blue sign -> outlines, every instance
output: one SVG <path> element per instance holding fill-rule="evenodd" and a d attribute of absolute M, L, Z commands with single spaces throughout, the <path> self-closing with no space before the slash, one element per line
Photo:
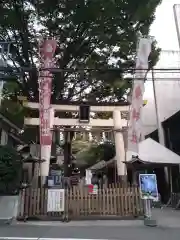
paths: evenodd
<path fill-rule="evenodd" d="M 157 201 L 158 199 L 158 192 L 157 183 L 157 179 L 155 174 L 139 174 L 139 180 L 140 190 L 141 198 L 144 199 L 149 199 Z"/>
<path fill-rule="evenodd" d="M 55 187 L 62 188 L 62 171 L 60 170 L 51 170 L 50 172 L 50 176 L 48 176 L 48 187 L 52 188 Z"/>

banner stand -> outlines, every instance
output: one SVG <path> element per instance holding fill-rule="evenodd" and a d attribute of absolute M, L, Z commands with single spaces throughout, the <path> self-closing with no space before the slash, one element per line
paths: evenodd
<path fill-rule="evenodd" d="M 39 109 L 40 127 L 39 125 L 40 133 L 40 159 L 45 160 L 45 162 L 40 164 L 40 175 L 44 177 L 45 180 L 49 173 L 49 168 L 51 155 L 52 135 L 51 128 L 53 127 L 54 115 L 54 111 L 51 107 L 51 103 L 52 81 L 52 77 L 53 79 L 52 73 L 48 70 L 46 69 L 50 68 L 54 68 L 55 63 L 54 62 L 54 55 L 56 48 L 57 44 L 56 40 L 52 39 L 44 39 L 40 42 L 39 46 L 40 64 L 40 68 L 44 69 L 39 76 Z"/>
<path fill-rule="evenodd" d="M 143 200 L 144 208 L 144 225 L 146 226 L 155 227 L 157 226 L 157 222 L 156 220 L 152 218 L 152 210 L 151 205 L 152 207 L 152 201 L 157 201 L 158 199 L 157 178 L 156 180 L 156 174 L 140 174 L 139 177 L 139 182 L 141 199 Z"/>
<path fill-rule="evenodd" d="M 144 217 L 144 224 L 145 226 L 156 227 L 157 225 L 157 221 L 154 219 L 152 219 L 152 215 L 151 202 L 153 200 L 147 199 L 142 200 L 144 201 L 144 214 L 145 212 Z"/>
<path fill-rule="evenodd" d="M 151 200 L 147 199 L 144 200 L 145 204 L 145 218 L 150 219 L 152 218 L 151 202 Z"/>

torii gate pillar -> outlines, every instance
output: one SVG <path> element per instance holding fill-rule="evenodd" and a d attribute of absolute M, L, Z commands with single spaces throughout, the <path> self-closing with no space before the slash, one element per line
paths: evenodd
<path fill-rule="evenodd" d="M 116 155 L 117 173 L 119 177 L 122 181 L 125 181 L 126 179 L 126 167 L 124 161 L 125 163 L 125 151 L 124 140 L 122 130 L 122 125 L 121 112 L 118 110 L 114 110 L 113 112 L 114 130 L 115 145 Z"/>

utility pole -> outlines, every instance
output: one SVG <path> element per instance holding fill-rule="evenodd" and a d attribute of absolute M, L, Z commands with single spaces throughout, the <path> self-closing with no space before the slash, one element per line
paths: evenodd
<path fill-rule="evenodd" d="M 158 137 L 159 143 L 163 146 L 165 146 L 165 144 L 164 129 L 161 122 L 159 109 L 158 106 L 157 94 L 155 80 L 154 70 L 153 67 L 151 71 L 152 75 L 153 90 L 154 96 L 155 109 L 156 117 L 156 121 L 158 133 Z M 169 168 L 165 167 L 164 168 L 165 179 L 167 184 L 169 183 L 169 178 L 168 169 Z"/>
<path fill-rule="evenodd" d="M 178 20 L 180 15 L 180 4 L 174 4 L 173 7 L 173 11 L 174 15 L 175 25 L 176 29 L 177 37 L 179 48 L 180 50 L 180 25 Z M 180 164 L 179 166 L 179 173 L 180 171 Z"/>
<path fill-rule="evenodd" d="M 177 36 L 179 47 L 180 49 L 180 28 L 178 20 L 179 16 L 177 15 L 180 15 L 180 4 L 175 4 L 173 5 L 173 9 L 175 24 Z"/>

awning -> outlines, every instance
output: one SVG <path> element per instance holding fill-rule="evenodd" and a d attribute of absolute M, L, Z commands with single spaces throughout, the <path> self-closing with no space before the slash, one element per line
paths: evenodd
<path fill-rule="evenodd" d="M 139 153 L 138 155 L 131 152 L 127 152 L 127 159 L 126 163 L 133 163 L 137 161 L 145 164 L 153 164 L 172 165 L 180 165 L 180 156 L 176 154 L 162 145 L 150 138 L 148 138 L 140 143 L 139 146 Z"/>

